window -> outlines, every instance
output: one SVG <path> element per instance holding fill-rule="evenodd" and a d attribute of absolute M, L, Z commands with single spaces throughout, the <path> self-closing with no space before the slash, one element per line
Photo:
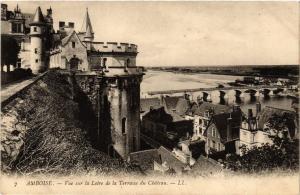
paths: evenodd
<path fill-rule="evenodd" d="M 34 52 L 35 52 L 36 55 L 38 53 L 38 49 L 36 47 Z"/>
<path fill-rule="evenodd" d="M 199 123 L 201 126 L 202 122 L 202 119 L 199 119 Z"/>
<path fill-rule="evenodd" d="M 35 62 L 38 63 L 38 59 L 36 59 Z"/>
<path fill-rule="evenodd" d="M 126 118 L 123 118 L 122 121 L 122 134 L 125 134 L 126 130 Z"/>
<path fill-rule="evenodd" d="M 106 66 L 107 58 L 103 58 L 103 66 L 106 70 L 107 67 Z"/>
<path fill-rule="evenodd" d="M 212 148 L 214 148 L 215 150 L 216 145 L 215 141 L 212 141 Z"/>
<path fill-rule="evenodd" d="M 37 27 L 34 27 L 34 32 L 37 32 Z"/>
<path fill-rule="evenodd" d="M 22 24 L 18 23 L 12 23 L 12 27 L 11 25 L 12 29 L 11 30 L 12 32 L 13 33 L 22 33 Z"/>
<path fill-rule="evenodd" d="M 222 144 L 218 143 L 218 151 L 221 151 L 221 145 Z"/>
<path fill-rule="evenodd" d="M 21 60 L 22 59 L 18 58 L 17 63 L 17 68 L 21 68 Z"/>
<path fill-rule="evenodd" d="M 75 42 L 72 42 L 72 48 L 75 48 Z"/>
<path fill-rule="evenodd" d="M 126 67 L 129 67 L 130 63 L 130 59 L 127 59 L 126 63 Z"/>
<path fill-rule="evenodd" d="M 212 129 L 212 137 L 216 137 L 216 130 L 213 126 Z"/>

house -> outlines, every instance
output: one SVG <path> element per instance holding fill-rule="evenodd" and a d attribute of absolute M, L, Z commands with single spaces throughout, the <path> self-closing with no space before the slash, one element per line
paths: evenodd
<path fill-rule="evenodd" d="M 150 110 L 157 109 L 161 107 L 161 103 L 159 98 L 142 98 L 144 99 L 140 99 L 140 115 L 142 120 L 143 116 L 147 114 Z"/>
<path fill-rule="evenodd" d="M 189 155 L 186 155 L 186 151 L 177 149 L 172 151 L 162 146 L 158 148 L 142 151 L 135 152 L 130 154 L 128 160 L 131 164 L 139 166 L 142 171 L 147 174 L 155 173 L 170 174 L 175 174 L 179 175 L 186 174 L 195 176 L 200 175 L 204 176 L 218 172 L 222 172 L 223 168 L 221 164 L 214 160 L 203 156 L 199 156 L 196 160 Z"/>
<path fill-rule="evenodd" d="M 158 155 L 159 155 L 159 159 L 158 161 L 154 161 L 154 170 L 164 173 L 172 172 L 180 175 L 190 170 L 190 166 L 189 163 L 187 163 L 183 162 L 176 157 L 176 154 L 173 153 L 164 147 L 162 145 L 161 147 L 157 149 Z"/>
<path fill-rule="evenodd" d="M 193 120 L 193 139 L 200 139 L 205 140 L 204 133 L 204 132 L 207 127 L 210 120 L 213 115 L 223 113 L 227 113 L 233 110 L 232 109 L 232 108 L 228 106 L 224 105 L 215 104 L 207 102 L 199 102 L 199 104 L 197 105 L 193 105 L 190 110 L 191 111 L 187 113 L 185 117 L 188 119 Z"/>
<path fill-rule="evenodd" d="M 169 148 L 172 148 L 177 145 L 177 142 L 181 139 L 187 139 L 188 135 L 192 135 L 192 125 L 193 125 L 191 120 L 186 120 L 174 112 L 167 113 L 164 107 L 159 107 L 161 108 L 151 110 L 143 116 L 141 128 L 143 133 L 159 142 L 163 145 Z"/>
<path fill-rule="evenodd" d="M 207 154 L 210 155 L 224 154 L 237 152 L 239 147 L 240 126 L 242 117 L 242 112 L 239 108 L 229 113 L 222 113 L 213 115 L 210 120 L 205 130 L 204 134 L 206 141 L 205 149 Z"/>
<path fill-rule="evenodd" d="M 255 146 L 260 146 L 263 144 L 273 144 L 273 140 L 270 136 L 276 135 L 280 137 L 285 137 L 291 139 L 298 139 L 299 134 L 298 127 L 298 117 L 296 113 L 292 111 L 266 106 L 262 111 L 258 110 L 258 113 L 256 117 L 253 116 L 252 111 L 249 110 L 247 118 L 243 120 L 240 130 L 240 146 L 245 146 L 249 149 Z M 278 123 L 278 118 L 282 118 L 280 120 Z M 277 126 L 281 129 L 276 129 Z M 276 119 L 274 118 L 279 117 Z"/>

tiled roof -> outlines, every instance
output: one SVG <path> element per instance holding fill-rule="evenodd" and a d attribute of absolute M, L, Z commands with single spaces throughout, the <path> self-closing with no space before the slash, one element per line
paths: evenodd
<path fill-rule="evenodd" d="M 241 121 L 242 120 L 241 115 L 242 114 L 241 110 L 238 111 L 230 113 L 225 113 L 217 114 L 213 115 L 209 123 L 208 127 L 213 124 L 215 125 L 220 135 L 222 143 L 223 142 L 227 142 L 227 135 L 228 127 L 227 129 L 228 124 L 228 120 L 227 119 L 231 117 L 232 118 L 231 122 L 231 126 L 234 128 L 235 127 L 240 127 Z M 207 130 L 206 128 L 204 135 L 207 135 Z"/>
<path fill-rule="evenodd" d="M 31 23 L 34 24 L 40 24 L 44 23 L 44 18 L 40 7 L 38 7 L 33 18 L 33 19 Z"/>
<path fill-rule="evenodd" d="M 179 98 L 181 99 L 178 99 L 176 107 L 176 112 L 180 115 L 182 116 L 186 114 L 187 112 L 191 107 L 190 101 L 184 98 Z"/>
<path fill-rule="evenodd" d="M 167 97 L 163 97 L 166 108 L 166 109 L 171 111 L 176 109 L 177 103 L 180 98 L 181 97 L 171 96 L 165 96 Z"/>
<path fill-rule="evenodd" d="M 28 27 L 30 26 L 28 25 L 32 22 L 34 15 L 35 14 L 26 13 L 22 13 L 23 16 L 25 20 L 25 26 Z"/>
<path fill-rule="evenodd" d="M 154 161 L 159 162 L 160 162 L 160 160 L 159 155 L 157 149 L 151 149 L 149 150 L 145 150 L 132 153 L 131 152 L 129 156 L 130 160 L 130 163 L 136 163 L 140 166 L 143 171 L 152 170 L 153 170 Z"/>
<path fill-rule="evenodd" d="M 207 158 L 201 155 L 196 161 L 196 163 L 192 166 L 192 170 L 189 172 L 193 175 L 198 175 L 196 176 L 202 175 L 202 176 L 206 175 L 211 174 L 222 171 L 223 168 L 222 167 L 218 162 L 210 158 Z"/>
<path fill-rule="evenodd" d="M 231 111 L 232 109 L 231 107 L 224 105 L 217 104 L 213 104 L 208 102 L 202 102 L 195 111 L 194 114 L 196 115 L 203 116 L 206 111 L 211 109 L 213 110 L 215 114 L 219 114 L 223 112 L 227 113 Z"/>
<path fill-rule="evenodd" d="M 141 99 L 140 102 L 140 110 L 143 112 L 148 112 L 152 106 L 153 110 L 154 109 L 160 108 L 161 107 L 159 98 L 148 98 L 144 99 Z"/>
<path fill-rule="evenodd" d="M 165 148 L 165 147 L 162 146 L 158 149 L 158 153 L 160 157 L 160 161 L 157 163 L 163 164 L 161 163 L 167 162 L 167 165 L 171 168 L 175 170 L 177 172 L 181 172 L 186 165 L 174 156 L 174 154 L 170 151 Z"/>
<path fill-rule="evenodd" d="M 162 108 L 154 109 L 152 110 L 145 115 L 144 114 L 143 120 L 145 119 L 150 120 L 154 122 L 160 122 L 158 123 L 168 124 L 172 122 L 173 122 L 173 117 L 165 111 L 164 107 L 160 107 Z"/>

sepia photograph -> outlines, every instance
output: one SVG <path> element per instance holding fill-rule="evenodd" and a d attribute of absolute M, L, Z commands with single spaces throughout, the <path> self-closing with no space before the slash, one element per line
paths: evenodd
<path fill-rule="evenodd" d="M 298 1 L 79 1 L 1 1 L 1 171 L 0 194 L 199 194 L 299 194 L 299 72 L 300 52 L 299 48 L 300 8 Z"/>

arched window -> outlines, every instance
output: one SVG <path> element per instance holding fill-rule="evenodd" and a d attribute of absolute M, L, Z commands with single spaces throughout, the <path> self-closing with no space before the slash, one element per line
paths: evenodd
<path fill-rule="evenodd" d="M 125 134 L 126 130 L 126 118 L 122 118 L 122 134 Z"/>
<path fill-rule="evenodd" d="M 107 66 L 106 68 L 107 64 L 106 66 L 107 58 L 103 58 L 103 66 L 106 70 Z"/>
<path fill-rule="evenodd" d="M 130 59 L 127 59 L 126 62 L 126 67 L 129 67 L 130 65 Z"/>

